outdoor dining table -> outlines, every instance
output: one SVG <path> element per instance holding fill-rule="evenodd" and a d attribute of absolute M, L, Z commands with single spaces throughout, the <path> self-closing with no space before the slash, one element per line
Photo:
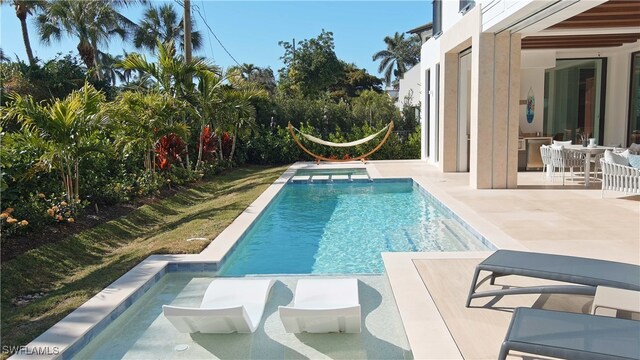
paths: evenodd
<path fill-rule="evenodd" d="M 602 146 L 594 146 L 596 147 L 577 145 L 565 145 L 564 149 L 568 151 L 573 151 L 583 153 L 586 155 L 584 161 L 585 161 L 584 168 L 584 183 L 585 187 L 589 187 L 590 177 L 590 172 L 591 156 L 597 154 L 604 153 L 607 149 L 612 150 L 616 149 L 614 147 Z"/>

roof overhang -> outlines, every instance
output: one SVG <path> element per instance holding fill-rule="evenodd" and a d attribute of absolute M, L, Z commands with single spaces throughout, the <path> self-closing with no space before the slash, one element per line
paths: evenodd
<path fill-rule="evenodd" d="M 545 30 L 532 34 L 523 36 L 522 43 L 522 49 L 552 49 L 603 48 L 619 47 L 625 44 L 634 43 L 640 39 L 640 1 L 634 0 L 610 0 L 549 26 Z"/>

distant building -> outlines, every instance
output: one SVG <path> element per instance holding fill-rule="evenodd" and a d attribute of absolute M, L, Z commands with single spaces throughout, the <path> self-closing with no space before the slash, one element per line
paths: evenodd
<path fill-rule="evenodd" d="M 414 106 L 418 106 L 422 98 L 420 79 L 421 75 L 420 68 L 421 70 L 420 62 L 406 72 L 399 80 L 399 81 L 396 105 L 398 108 L 402 108 L 406 98 L 410 96 L 410 104 Z M 432 36 L 432 30 L 433 26 L 431 22 L 408 31 L 407 33 L 420 36 L 422 45 Z"/>

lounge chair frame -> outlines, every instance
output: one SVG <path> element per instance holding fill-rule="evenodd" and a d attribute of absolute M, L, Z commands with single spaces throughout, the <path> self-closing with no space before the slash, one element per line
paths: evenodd
<path fill-rule="evenodd" d="M 514 313 L 498 357 L 499 360 L 505 360 L 510 350 L 562 359 L 581 360 L 628 360 L 637 359 L 640 354 L 636 351 L 640 348 L 640 337 L 633 334 L 640 334 L 640 321 L 599 316 L 589 314 L 571 313 L 539 309 L 523 308 L 517 308 Z M 522 327 L 533 327 L 530 333 L 521 334 Z"/>
<path fill-rule="evenodd" d="M 547 293 L 566 294 L 594 295 L 598 286 L 603 286 L 640 291 L 640 266 L 609 261 L 567 256 L 507 250 L 499 250 L 476 266 L 476 267 L 465 307 L 470 307 L 471 300 L 475 298 L 490 297 L 519 294 L 543 294 Z M 551 285 L 524 287 L 518 287 L 477 292 L 479 274 L 482 270 L 490 272 L 490 284 L 494 286 L 496 278 L 511 275 L 515 275 L 571 283 L 566 285 Z"/>

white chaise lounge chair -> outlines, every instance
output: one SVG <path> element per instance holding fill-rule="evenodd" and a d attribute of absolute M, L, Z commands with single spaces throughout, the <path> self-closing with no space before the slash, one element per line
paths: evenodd
<path fill-rule="evenodd" d="M 302 279 L 297 282 L 293 306 L 279 306 L 279 314 L 286 331 L 290 333 L 329 333 L 333 332 L 356 333 L 361 333 L 361 308 L 359 302 L 357 279 Z"/>
<path fill-rule="evenodd" d="M 243 333 L 251 333 L 255 331 L 262 317 L 267 299 L 274 281 L 269 279 L 214 279 L 206 290 L 200 308 L 192 308 L 163 305 L 163 314 L 181 333 L 230 333 L 234 332 Z"/>

